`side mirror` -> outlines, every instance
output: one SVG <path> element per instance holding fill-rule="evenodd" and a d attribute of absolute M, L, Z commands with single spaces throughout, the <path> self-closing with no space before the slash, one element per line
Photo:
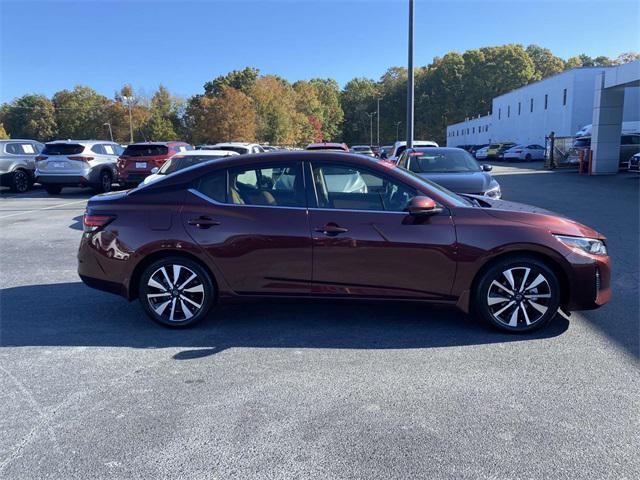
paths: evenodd
<path fill-rule="evenodd" d="M 482 169 L 483 171 L 488 172 L 492 170 L 493 166 L 491 165 L 486 164 L 482 164 Z"/>
<path fill-rule="evenodd" d="M 159 170 L 159 168 L 157 167 L 153 167 L 155 168 L 152 168 L 151 172 L 152 174 L 156 174 Z"/>
<path fill-rule="evenodd" d="M 441 212 L 443 210 L 437 207 L 437 205 L 434 200 L 429 197 L 423 196 L 415 196 L 410 202 L 406 210 L 410 215 L 415 217 L 433 215 Z"/>

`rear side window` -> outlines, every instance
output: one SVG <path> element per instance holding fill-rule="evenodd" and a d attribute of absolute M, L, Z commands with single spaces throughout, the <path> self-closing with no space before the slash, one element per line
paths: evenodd
<path fill-rule="evenodd" d="M 26 155 L 33 154 L 37 153 L 35 147 L 30 143 L 23 143 L 14 142 L 6 144 L 5 149 L 6 153 L 20 155 Z"/>
<path fill-rule="evenodd" d="M 128 145 L 124 151 L 123 156 L 137 157 L 152 156 L 163 156 L 168 154 L 169 150 L 168 146 L 162 145 Z"/>
<path fill-rule="evenodd" d="M 115 155 L 116 153 L 116 152 L 113 145 L 109 144 L 103 144 L 102 146 L 105 154 L 110 155 Z"/>
<path fill-rule="evenodd" d="M 47 144 L 42 152 L 43 155 L 71 155 L 78 154 L 83 152 L 85 147 L 79 144 L 57 143 L 51 143 Z"/>
<path fill-rule="evenodd" d="M 299 163 L 293 164 L 289 163 L 284 165 L 272 164 L 266 164 L 249 168 L 236 168 L 229 171 L 229 203 L 243 205 L 256 205 L 276 207 L 280 206 L 291 207 L 302 207 L 306 206 L 301 167 Z"/>
<path fill-rule="evenodd" d="M 196 190 L 208 197 L 220 203 L 226 203 L 226 170 L 218 170 L 205 175 L 200 178 L 197 183 Z"/>

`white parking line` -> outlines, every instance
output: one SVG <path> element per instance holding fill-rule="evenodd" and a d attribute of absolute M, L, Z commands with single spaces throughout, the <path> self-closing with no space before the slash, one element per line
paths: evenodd
<path fill-rule="evenodd" d="M 51 206 L 38 209 L 27 210 L 3 216 L 0 216 L 0 219 L 8 218 L 11 217 L 30 213 L 57 208 L 80 203 L 84 203 L 89 200 L 85 199 L 83 200 L 75 201 L 62 204 L 58 204 Z"/>

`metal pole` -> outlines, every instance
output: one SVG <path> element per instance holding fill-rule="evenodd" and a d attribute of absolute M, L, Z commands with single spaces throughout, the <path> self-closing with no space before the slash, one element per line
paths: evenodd
<path fill-rule="evenodd" d="M 399 126 L 401 125 L 401 121 L 398 121 L 395 123 L 396 127 L 396 141 L 398 141 L 399 135 Z"/>
<path fill-rule="evenodd" d="M 104 126 L 108 126 L 110 135 L 111 142 L 113 142 L 113 137 L 111 124 L 108 122 L 107 122 L 102 125 Z"/>
<path fill-rule="evenodd" d="M 413 144 L 414 112 L 414 82 L 413 59 L 413 35 L 414 13 L 414 0 L 409 0 L 409 14 L 408 37 L 408 69 L 407 92 L 407 123 L 406 128 L 407 148 L 412 148 Z"/>
<path fill-rule="evenodd" d="M 380 144 L 380 97 L 378 97 L 377 100 L 377 142 L 376 144 L 379 148 Z"/>

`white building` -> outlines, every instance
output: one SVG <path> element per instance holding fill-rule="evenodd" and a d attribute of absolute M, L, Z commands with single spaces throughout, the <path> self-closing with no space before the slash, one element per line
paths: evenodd
<path fill-rule="evenodd" d="M 586 125 L 593 123 L 596 97 L 596 79 L 601 75 L 616 76 L 621 67 L 630 68 L 624 65 L 617 67 L 576 68 L 517 89 L 493 99 L 492 104 L 492 112 L 488 115 L 466 120 L 447 127 L 447 146 L 501 142 L 532 143 L 544 145 L 545 136 L 553 131 L 557 137 L 572 136 Z M 624 87 L 623 121 L 640 121 L 640 98 L 638 88 Z M 640 66 L 640 62 L 633 62 L 627 66 Z"/>

